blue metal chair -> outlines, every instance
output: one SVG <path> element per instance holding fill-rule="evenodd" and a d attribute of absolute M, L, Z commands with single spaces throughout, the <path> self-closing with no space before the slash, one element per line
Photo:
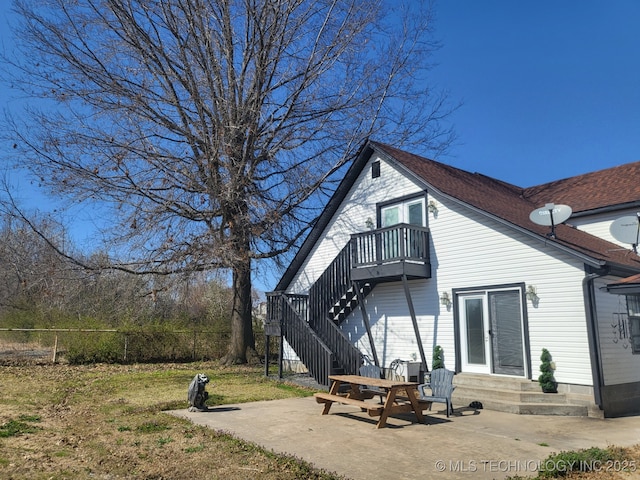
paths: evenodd
<path fill-rule="evenodd" d="M 379 379 L 384 378 L 384 376 L 380 367 L 374 364 L 369 364 L 367 365 L 362 365 L 359 369 L 359 375 L 371 378 L 375 378 Z M 372 394 L 376 395 L 380 395 L 380 403 L 383 403 L 383 398 L 386 393 L 385 391 L 377 387 L 373 386 L 366 386 L 362 388 L 363 392 Z"/>
<path fill-rule="evenodd" d="M 432 371 L 430 374 L 430 382 L 418 386 L 418 391 L 420 396 L 420 400 L 425 401 L 442 403 L 446 403 L 446 414 L 448 418 L 453 412 L 451 397 L 455 387 L 452 383 L 454 375 L 454 372 L 444 368 L 440 368 Z M 431 394 L 426 393 L 425 389 L 431 389 Z"/>

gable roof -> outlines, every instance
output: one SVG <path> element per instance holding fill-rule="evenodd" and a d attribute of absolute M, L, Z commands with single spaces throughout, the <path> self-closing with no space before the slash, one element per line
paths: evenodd
<path fill-rule="evenodd" d="M 402 170 L 427 189 L 437 191 L 442 195 L 542 241 L 579 257 L 585 262 L 595 267 L 609 266 L 629 272 L 640 271 L 640 257 L 629 250 L 565 224 L 556 225 L 556 238 L 548 238 L 549 228 L 534 224 L 529 218 L 530 212 L 550 202 L 569 204 L 577 213 L 640 205 L 640 162 L 633 163 L 528 188 L 523 188 L 477 173 L 472 173 L 374 141 L 369 141 L 364 145 L 292 262 L 278 284 L 277 290 L 285 290 L 335 213 L 374 151 Z"/>

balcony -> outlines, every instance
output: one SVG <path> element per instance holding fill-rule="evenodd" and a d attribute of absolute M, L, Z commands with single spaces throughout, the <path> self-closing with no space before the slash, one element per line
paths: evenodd
<path fill-rule="evenodd" d="M 404 275 L 408 279 L 425 279 L 431 277 L 431 269 L 429 255 L 429 232 L 427 228 L 404 224 L 399 224 L 393 226 L 351 235 L 351 279 L 357 281 L 369 280 L 379 282 L 400 281 Z"/>

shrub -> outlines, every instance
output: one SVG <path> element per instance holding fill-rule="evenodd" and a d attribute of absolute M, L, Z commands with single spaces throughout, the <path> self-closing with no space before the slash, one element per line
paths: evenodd
<path fill-rule="evenodd" d="M 122 361 L 122 353 L 123 351 L 122 338 L 117 332 L 111 333 L 103 333 L 90 335 L 79 333 L 71 335 L 67 345 L 65 356 L 69 363 L 74 364 L 107 363 L 114 363 Z"/>
<path fill-rule="evenodd" d="M 605 449 L 595 447 L 574 451 L 566 451 L 558 453 L 553 453 L 542 462 L 539 473 L 539 478 L 555 478 L 568 476 L 576 472 L 584 472 L 597 471 L 611 462 L 619 461 L 622 469 L 626 465 L 622 452 L 611 448 Z"/>
<path fill-rule="evenodd" d="M 432 370 L 443 368 L 444 368 L 444 355 L 443 350 L 438 344 L 434 349 L 432 357 Z"/>
<path fill-rule="evenodd" d="M 557 393 L 557 383 L 553 375 L 553 370 L 551 362 L 552 358 L 551 355 L 547 349 L 543 348 L 542 353 L 540 358 L 541 362 L 540 368 L 541 374 L 538 378 L 542 391 L 546 393 Z"/>

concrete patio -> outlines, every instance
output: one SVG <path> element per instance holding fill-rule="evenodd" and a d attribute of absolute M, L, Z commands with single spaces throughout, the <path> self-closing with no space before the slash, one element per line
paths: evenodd
<path fill-rule="evenodd" d="M 533 476 L 540 463 L 552 453 L 591 447 L 629 446 L 640 442 L 640 416 L 611 419 L 534 415 L 519 415 L 482 409 L 456 408 L 456 413 L 448 420 L 440 404 L 435 404 L 424 424 L 417 423 L 414 416 L 408 414 L 390 418 L 385 428 L 376 430 L 376 420 L 352 406 L 334 404 L 329 415 L 321 415 L 322 407 L 311 397 L 212 407 L 208 412 L 171 411 L 171 414 L 189 419 L 194 423 L 227 433 L 277 452 L 293 455 L 324 469 L 355 480 L 441 478 L 445 479 L 500 478 L 518 475 Z"/>

